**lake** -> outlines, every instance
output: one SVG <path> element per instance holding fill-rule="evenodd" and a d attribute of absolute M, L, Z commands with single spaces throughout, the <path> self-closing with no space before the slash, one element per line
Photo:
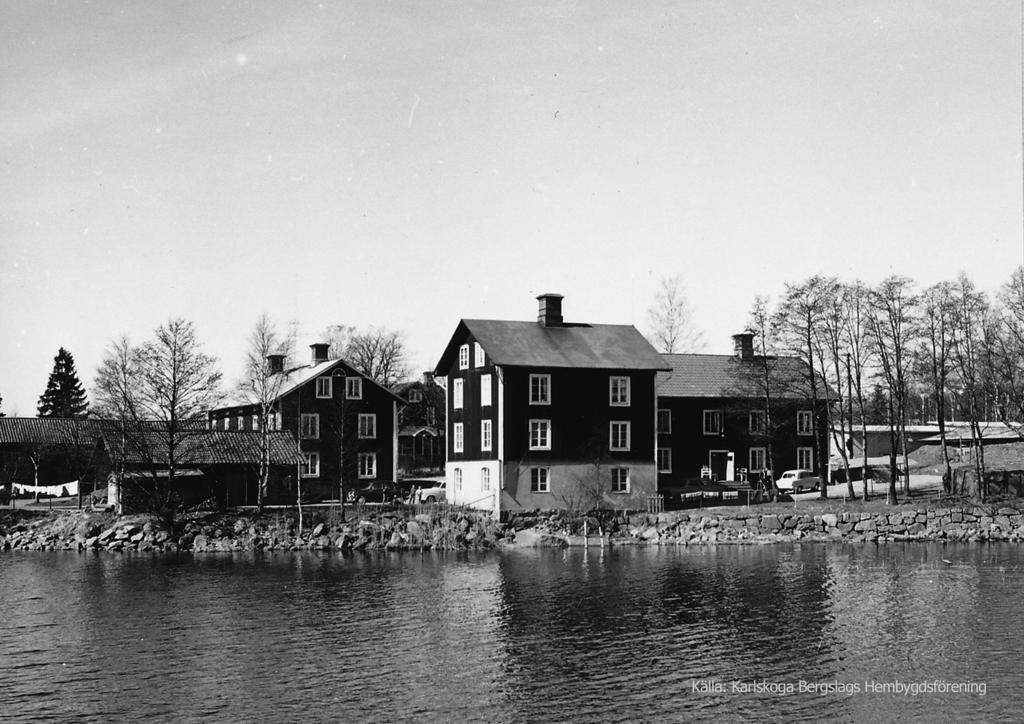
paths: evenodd
<path fill-rule="evenodd" d="M 1024 644 L 1024 554 L 1015 545 L 799 545 L 533 550 L 458 555 L 436 553 L 179 555 L 31 552 L 0 553 L 0 720 L 22 721 L 168 721 L 688 721 L 700 719 L 818 721 L 960 720 L 1015 721 L 1024 705 L 1019 660 Z"/>

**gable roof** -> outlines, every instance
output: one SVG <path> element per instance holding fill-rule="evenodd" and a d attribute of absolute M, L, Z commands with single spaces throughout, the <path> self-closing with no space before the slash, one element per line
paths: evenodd
<path fill-rule="evenodd" d="M 670 367 L 670 372 L 659 372 L 657 378 L 657 395 L 667 397 L 730 398 L 759 397 L 763 395 L 763 357 L 743 360 L 733 355 L 687 354 L 663 354 L 663 358 Z M 792 357 L 774 357 L 769 359 L 772 388 L 772 396 L 778 399 L 806 399 L 809 395 L 806 388 L 807 367 L 800 359 Z M 826 391 L 822 387 L 820 394 L 825 397 Z"/>
<path fill-rule="evenodd" d="M 402 404 L 408 403 L 405 399 L 361 373 L 342 359 L 334 359 L 325 361 L 313 366 L 303 366 L 277 373 L 284 376 L 280 390 L 272 402 L 279 401 L 318 377 L 329 374 L 339 368 L 343 369 L 346 377 L 358 377 L 364 380 L 364 384 L 372 385 L 382 390 Z M 225 404 L 213 409 L 218 410 L 257 404 L 251 400 L 246 399 L 241 395 L 237 394 Z"/>
<path fill-rule="evenodd" d="M 452 364 L 463 340 L 469 334 L 479 343 L 494 364 L 505 366 L 604 369 L 666 370 L 668 366 L 645 338 L 631 325 L 589 324 L 565 324 L 557 326 L 544 326 L 535 322 L 462 319 L 434 371 L 438 374 L 445 374 Z"/>
<path fill-rule="evenodd" d="M 82 418 L 52 418 L 0 417 L 0 444 L 37 444 L 68 445 L 91 443 L 101 435 L 104 422 L 98 419 Z"/>
<path fill-rule="evenodd" d="M 260 432 L 248 431 L 220 431 L 202 430 L 183 435 L 177 440 L 176 467 L 198 467 L 229 464 L 245 464 L 258 465 L 261 457 L 260 444 Z M 128 465 L 152 465 L 162 466 L 168 464 L 167 436 L 154 431 L 137 436 L 133 435 L 123 449 L 124 463 Z M 269 461 L 271 465 L 295 465 L 300 461 L 295 436 L 290 431 L 274 431 L 267 433 Z M 111 458 L 120 458 L 122 449 L 120 435 L 104 434 L 103 441 Z"/>

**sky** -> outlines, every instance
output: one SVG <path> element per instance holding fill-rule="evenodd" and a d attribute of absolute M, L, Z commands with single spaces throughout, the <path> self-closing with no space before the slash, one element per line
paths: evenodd
<path fill-rule="evenodd" d="M 59 347 L 70 349 L 87 390 L 109 342 L 123 334 L 140 343 L 171 316 L 188 318 L 230 382 L 241 375 L 248 332 L 263 311 L 283 326 L 295 321 L 301 358 L 329 325 L 382 326 L 404 332 L 413 371 L 432 369 L 460 318 L 535 319 L 540 293 L 561 292 L 566 321 L 633 324 L 642 329 L 660 278 L 680 274 L 709 352 L 727 353 L 757 294 L 778 298 L 785 284 L 819 273 L 874 283 L 895 272 L 929 285 L 964 271 L 983 289 L 997 289 L 1022 262 L 1021 0 L 948 1 L 531 1 L 159 2 L 0 0 L 0 411 L 33 416 Z"/>

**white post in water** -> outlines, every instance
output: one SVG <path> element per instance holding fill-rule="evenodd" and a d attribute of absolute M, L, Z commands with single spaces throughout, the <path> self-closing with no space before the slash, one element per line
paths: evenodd
<path fill-rule="evenodd" d="M 584 546 L 585 548 L 589 546 L 588 533 L 588 521 L 586 518 L 584 521 Z"/>

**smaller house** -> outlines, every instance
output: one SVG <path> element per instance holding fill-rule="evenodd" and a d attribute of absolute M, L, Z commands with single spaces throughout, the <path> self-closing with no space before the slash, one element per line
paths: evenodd
<path fill-rule="evenodd" d="M 407 401 L 399 412 L 398 451 L 398 468 L 400 476 L 433 475 L 443 473 L 445 458 L 444 436 L 445 416 L 445 391 L 436 381 L 433 372 L 428 371 L 418 380 L 401 383 L 394 388 L 394 392 Z"/>

